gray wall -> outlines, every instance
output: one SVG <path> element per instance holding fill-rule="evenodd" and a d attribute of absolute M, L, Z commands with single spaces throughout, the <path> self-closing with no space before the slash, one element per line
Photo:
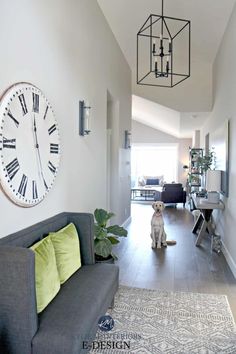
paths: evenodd
<path fill-rule="evenodd" d="M 147 126 L 136 121 L 132 120 L 132 143 L 141 144 L 139 143 L 148 144 L 178 144 L 178 182 L 182 183 L 185 187 L 187 176 L 186 172 L 183 169 L 183 165 L 188 164 L 189 158 L 189 148 L 192 143 L 192 139 L 180 139 L 173 136 Z"/>
<path fill-rule="evenodd" d="M 214 94 L 214 100 L 212 113 L 201 132 L 201 143 L 203 148 L 204 146 L 205 135 L 209 133 L 211 135 L 226 119 L 230 119 L 230 165 L 229 188 L 229 198 L 224 198 L 225 210 L 219 213 L 215 213 L 215 220 L 217 231 L 221 234 L 224 244 L 224 253 L 231 268 L 236 277 L 236 240 L 235 236 L 236 218 L 236 186 L 235 182 L 236 174 L 236 164 L 233 162 L 236 161 L 236 75 L 235 71 L 236 55 L 235 37 L 236 29 L 236 10 L 235 6 L 233 12 L 215 61 L 213 72 L 214 84 L 213 88 Z"/>
<path fill-rule="evenodd" d="M 59 125 L 62 147 L 62 158 L 59 172 L 53 189 L 42 203 L 32 208 L 23 209 L 15 205 L 0 190 L 0 208 L 1 212 L 0 237 L 51 216 L 62 211 L 84 211 L 93 212 L 96 207 L 106 207 L 107 200 L 106 195 L 107 131 L 107 90 L 119 104 L 118 129 L 116 142 L 118 181 L 114 196 L 117 200 L 117 222 L 124 222 L 129 216 L 130 211 L 129 190 L 129 152 L 123 149 L 124 141 L 124 130 L 131 128 L 131 74 L 130 69 L 96 1 L 92 0 L 11 0 L 1 0 L 0 23 L 1 62 L 0 69 L 0 93 L 14 83 L 21 81 L 27 81 L 39 87 L 45 94 L 53 106 Z M 86 137 L 79 137 L 78 132 L 79 100 L 88 99 L 92 107 L 91 113 L 92 117 L 91 134 Z"/>

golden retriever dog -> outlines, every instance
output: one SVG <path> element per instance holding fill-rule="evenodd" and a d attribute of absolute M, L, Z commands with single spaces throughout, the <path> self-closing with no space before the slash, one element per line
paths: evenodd
<path fill-rule="evenodd" d="M 162 213 L 165 207 L 164 203 L 160 201 L 157 201 L 152 204 L 152 208 L 154 209 L 154 213 L 151 220 L 151 234 L 150 234 L 152 241 L 152 248 L 161 248 L 161 244 L 162 245 L 166 247 L 167 245 L 166 238 L 166 234 L 164 228 L 164 222 L 163 218 Z"/>

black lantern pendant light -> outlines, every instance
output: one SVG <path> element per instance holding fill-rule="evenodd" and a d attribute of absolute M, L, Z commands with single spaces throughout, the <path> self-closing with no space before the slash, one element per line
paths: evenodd
<path fill-rule="evenodd" d="M 173 87 L 190 77 L 190 66 L 191 26 L 190 21 L 172 17 L 164 16 L 164 0 L 162 0 L 162 15 L 157 15 L 151 14 L 140 29 L 137 35 L 137 84 L 150 86 Z"/>

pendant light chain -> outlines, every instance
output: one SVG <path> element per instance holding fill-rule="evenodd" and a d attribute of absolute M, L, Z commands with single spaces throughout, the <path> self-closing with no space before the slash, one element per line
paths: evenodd
<path fill-rule="evenodd" d="M 167 77 L 169 76 L 170 66 L 170 60 L 172 49 L 172 45 L 170 36 L 168 39 L 169 45 L 168 53 L 165 54 L 164 47 L 164 43 L 166 39 L 164 36 L 164 0 L 162 0 L 162 7 L 161 26 L 160 41 L 160 45 L 159 49 L 160 49 L 159 55 L 156 51 L 156 43 L 155 39 L 153 40 L 152 53 L 154 61 L 154 70 L 155 76 L 156 78 L 161 77 Z M 164 59 L 166 56 L 166 64 L 165 66 L 164 64 Z M 160 65 L 160 70 L 158 70 L 158 64 L 161 64 Z M 158 57 L 160 57 L 159 63 L 158 62 Z M 164 71 L 164 65 L 165 69 Z"/>

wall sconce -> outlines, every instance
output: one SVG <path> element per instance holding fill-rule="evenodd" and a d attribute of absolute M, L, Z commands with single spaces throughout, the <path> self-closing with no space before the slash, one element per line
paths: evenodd
<path fill-rule="evenodd" d="M 84 136 L 89 134 L 91 130 L 90 129 L 89 125 L 90 121 L 90 110 L 91 108 L 88 103 L 86 105 L 85 101 L 79 101 L 79 135 Z"/>
<path fill-rule="evenodd" d="M 131 132 L 127 130 L 125 130 L 125 145 L 124 143 L 125 149 L 130 149 L 131 147 Z"/>

